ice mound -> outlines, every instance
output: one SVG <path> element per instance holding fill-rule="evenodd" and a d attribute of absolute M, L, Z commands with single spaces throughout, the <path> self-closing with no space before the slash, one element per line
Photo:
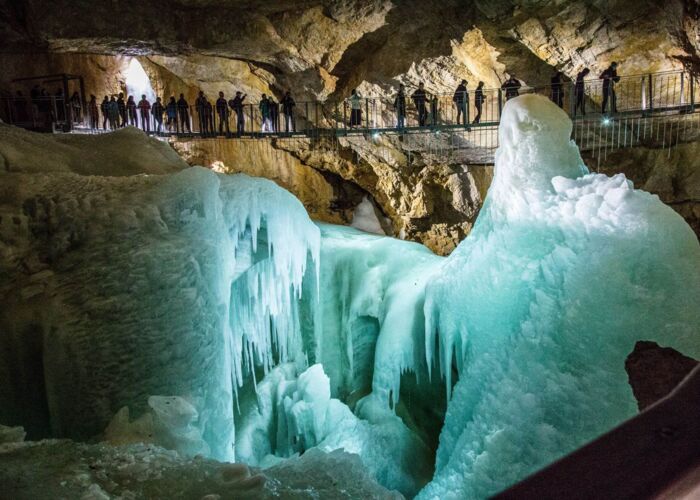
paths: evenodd
<path fill-rule="evenodd" d="M 595 437 L 636 412 L 636 406 L 624 370 L 624 358 L 638 339 L 657 340 L 696 357 L 700 352 L 700 246 L 690 227 L 670 208 L 662 204 L 657 197 L 634 189 L 622 174 L 610 177 L 588 173 L 570 137 L 571 124 L 563 112 L 544 97 L 524 96 L 507 102 L 500 129 L 494 180 L 473 231 L 447 260 L 426 290 L 426 350 L 428 357 L 437 356 L 449 390 L 453 365 L 460 374 L 451 396 L 437 454 L 435 477 L 418 498 L 481 498 L 496 492 Z"/>
<path fill-rule="evenodd" d="M 429 477 L 431 455 L 425 446 L 403 423 L 400 418 L 385 409 L 382 421 L 371 422 L 358 418 L 344 403 L 330 396 L 330 382 L 320 364 L 313 365 L 297 376 L 292 364 L 276 367 L 258 385 L 256 402 L 247 407 L 236 433 L 237 458 L 246 463 L 266 467 L 287 464 L 281 459 L 299 455 L 306 456 L 310 450 L 334 451 L 339 449 L 356 455 L 372 477 L 387 488 L 398 490 L 413 496 Z"/>
<path fill-rule="evenodd" d="M 30 173 L 74 173 L 82 175 L 125 176 L 141 174 L 163 174 L 174 173 L 189 167 L 167 142 L 150 137 L 136 127 L 127 127 L 108 133 L 95 135 L 85 134 L 51 134 L 35 133 L 16 127 L 0 123 L 0 174 L 21 172 Z"/>
<path fill-rule="evenodd" d="M 341 451 L 328 454 L 315 450 L 264 471 L 250 468 L 243 464 L 228 464 L 200 457 L 184 458 L 176 452 L 152 445 L 134 444 L 126 446 L 114 446 L 102 444 L 83 444 L 65 440 L 48 440 L 39 442 L 0 444 L 0 497 L 16 499 L 41 498 L 60 498 L 100 500 L 113 498 L 130 499 L 164 499 L 181 498 L 203 500 L 227 499 L 258 500 L 286 498 L 299 499 L 335 498 L 342 499 L 370 498 L 375 499 L 401 499 L 401 495 L 383 488 L 368 475 L 357 457 Z"/>
<path fill-rule="evenodd" d="M 19 374 L 39 368 L 39 379 L 25 387 L 13 383 L 14 376 L 0 377 L 0 393 L 8 395 L 0 408 L 0 423 L 28 422 L 30 434 L 86 439 L 101 433 L 119 409 L 127 405 L 134 420 L 153 409 L 148 398 L 154 395 L 179 396 L 195 409 L 183 433 L 198 432 L 214 458 L 233 460 L 235 389 L 260 366 L 263 372 L 275 364 L 302 357 L 298 304 L 304 279 L 311 279 L 314 289 L 320 242 L 318 228 L 311 222 L 299 200 L 269 181 L 242 176 L 224 176 L 196 166 L 171 176 L 85 177 L 72 174 L 6 174 L 0 190 L 12 203 L 0 205 L 0 271 L 11 278 L 2 282 L 4 306 L 0 312 L 0 331 L 6 355 L 0 356 L 0 373 Z"/>

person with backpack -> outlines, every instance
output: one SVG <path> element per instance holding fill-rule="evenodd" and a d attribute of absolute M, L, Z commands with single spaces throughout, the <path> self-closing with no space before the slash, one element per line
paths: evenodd
<path fill-rule="evenodd" d="M 237 117 L 236 125 L 237 131 L 237 137 L 241 137 L 244 132 L 244 124 L 245 120 L 244 115 L 244 106 L 243 102 L 247 96 L 247 94 L 243 95 L 240 91 L 237 91 L 234 99 L 229 102 L 229 107 L 236 113 Z"/>
<path fill-rule="evenodd" d="M 398 93 L 395 98 L 393 105 L 397 115 L 397 128 L 401 130 L 405 127 L 406 107 L 405 85 L 400 84 Z"/>
<path fill-rule="evenodd" d="M 463 79 L 456 89 L 453 96 L 453 101 L 457 108 L 457 123 L 458 125 L 462 123 L 466 126 L 468 123 L 468 114 L 467 110 L 468 106 L 468 102 L 467 81 Z"/>
<path fill-rule="evenodd" d="M 151 112 L 154 119 L 154 127 L 156 133 L 161 134 L 163 129 L 163 120 L 164 108 L 160 97 L 156 97 L 156 101 L 152 104 Z"/>
<path fill-rule="evenodd" d="M 507 101 L 515 97 L 519 96 L 519 90 L 522 85 L 518 79 L 512 76 L 505 82 L 504 82 L 501 88 L 505 93 L 505 97 L 506 101 Z"/>
<path fill-rule="evenodd" d="M 180 124 L 180 132 L 184 133 L 186 126 L 188 133 L 191 133 L 191 127 L 189 117 L 189 105 L 185 98 L 183 93 L 181 93 L 177 102 L 178 115 Z"/>
<path fill-rule="evenodd" d="M 574 115 L 576 115 L 576 112 L 580 109 L 584 117 L 586 113 L 585 106 L 585 88 L 584 79 L 590 72 L 590 68 L 585 68 L 577 74 L 575 84 L 575 104 Z"/>
<path fill-rule="evenodd" d="M 558 107 L 563 108 L 563 99 L 564 95 L 562 78 L 563 74 L 561 71 L 557 71 L 551 79 L 551 96 L 550 98 Z"/>
<path fill-rule="evenodd" d="M 610 66 L 598 77 L 603 80 L 603 84 L 602 88 L 603 92 L 602 109 L 602 113 L 606 114 L 608 101 L 611 105 L 611 113 L 618 113 L 616 102 L 616 93 L 614 87 L 616 83 L 620 81 L 620 78 L 617 74 L 618 62 L 612 62 Z"/>
<path fill-rule="evenodd" d="M 201 136 L 208 135 L 208 121 L 205 116 L 206 110 L 206 104 L 207 100 L 205 96 L 203 91 L 199 91 L 198 96 L 195 101 L 195 109 L 197 113 L 199 129 Z"/>
<path fill-rule="evenodd" d="M 166 107 L 166 112 L 167 120 L 166 124 L 168 131 L 172 133 L 173 131 L 177 133 L 177 103 L 174 96 L 171 96 L 168 103 Z"/>
<path fill-rule="evenodd" d="M 476 111 L 476 115 L 472 123 L 476 124 L 480 123 L 482 112 L 483 103 L 485 102 L 485 98 L 483 90 L 484 85 L 484 81 L 479 81 L 476 89 L 474 93 L 474 100 Z"/>
<path fill-rule="evenodd" d="M 420 82 L 417 90 L 412 93 L 411 97 L 415 106 L 418 114 L 418 118 L 419 126 L 422 127 L 426 125 L 427 116 L 428 114 L 426 105 L 427 97 L 423 82 Z"/>
<path fill-rule="evenodd" d="M 216 102 L 216 109 L 219 120 L 219 134 L 223 134 L 224 125 L 226 130 L 226 137 L 230 136 L 229 115 L 227 102 L 224 96 L 224 92 L 220 90 L 219 96 Z"/>
<path fill-rule="evenodd" d="M 294 108 L 296 104 L 294 99 L 293 99 L 289 90 L 288 90 L 281 101 L 283 113 L 285 114 L 285 130 L 287 133 L 291 132 L 295 132 Z"/>
<path fill-rule="evenodd" d="M 138 108 L 140 112 L 141 127 L 144 132 L 150 132 L 150 114 L 151 106 L 150 102 L 146 99 L 146 95 L 144 94 L 138 104 Z"/>
<path fill-rule="evenodd" d="M 125 127 L 127 124 L 127 111 L 126 104 L 124 100 L 124 93 L 120 92 L 116 101 L 119 115 L 122 121 L 119 123 L 119 127 Z"/>
<path fill-rule="evenodd" d="M 133 126 L 138 127 L 137 110 L 137 105 L 134 100 L 133 96 L 128 96 L 126 106 L 128 117 L 129 125 Z"/>
<path fill-rule="evenodd" d="M 206 122 L 206 126 L 209 136 L 214 135 L 214 128 L 213 117 L 214 113 L 212 103 L 205 98 L 204 107 L 204 118 Z"/>
<path fill-rule="evenodd" d="M 109 99 L 106 95 L 100 105 L 100 111 L 102 115 L 103 118 L 102 127 L 104 130 L 107 130 L 108 123 L 109 119 L 108 115 Z"/>

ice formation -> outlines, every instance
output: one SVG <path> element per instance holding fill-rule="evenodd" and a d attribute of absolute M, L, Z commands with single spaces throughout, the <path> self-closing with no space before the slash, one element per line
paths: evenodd
<path fill-rule="evenodd" d="M 670 208 L 662 204 L 656 196 L 634 189 L 622 174 L 611 177 L 588 173 L 573 142 L 569 141 L 571 124 L 565 113 L 540 96 L 525 96 L 507 102 L 500 127 L 494 179 L 474 230 L 448 259 L 426 291 L 426 351 L 439 358 L 442 373 L 448 377 L 454 362 L 460 374 L 450 400 L 437 454 L 435 477 L 418 498 L 479 498 L 492 494 L 633 415 L 636 409 L 624 370 L 624 360 L 638 339 L 654 339 L 696 356 L 700 353 L 700 246 L 690 227 Z"/>
<path fill-rule="evenodd" d="M 185 458 L 201 454 L 281 470 L 299 463 L 321 464 L 317 450 L 356 452 L 371 476 L 385 486 L 421 498 L 481 498 L 494 493 L 615 425 L 637 410 L 624 373 L 624 358 L 638 339 L 654 340 L 696 357 L 700 354 L 700 245 L 686 222 L 652 195 L 634 189 L 625 177 L 589 174 L 570 138 L 571 123 L 562 111 L 543 97 L 525 96 L 509 101 L 504 109 L 493 184 L 471 235 L 446 259 L 419 245 L 342 227 L 312 224 L 299 201 L 270 182 L 195 168 L 167 176 L 87 177 L 67 172 L 88 173 L 71 159 L 68 147 L 59 172 L 38 174 L 34 164 L 17 168 L 31 173 L 6 174 L 0 192 L 13 202 L 0 205 L 0 270 L 13 278 L 2 286 L 12 321 L 0 310 L 6 356 L 0 358 L 0 373 L 23 373 L 29 365 L 44 368 L 34 393 L 11 385 L 12 377 L 0 377 L 0 394 L 9 394 L 6 405 L 0 405 L 0 423 L 14 425 L 29 414 L 30 434 L 51 434 L 84 439 L 100 434 L 113 443 L 149 442 L 176 450 Z M 28 157 L 0 142 L 13 164 L 26 162 Z M 368 216 L 366 204 L 358 213 L 358 224 Z M 36 410 L 45 396 L 46 415 Z"/>

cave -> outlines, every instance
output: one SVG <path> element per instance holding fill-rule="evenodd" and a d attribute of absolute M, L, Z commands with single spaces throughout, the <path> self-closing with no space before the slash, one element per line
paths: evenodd
<path fill-rule="evenodd" d="M 700 491 L 698 434 L 700 367 L 700 72 L 700 10 L 685 1 L 550 2 L 427 0 L 195 1 L 0 0 L 0 421 L 0 497 L 108 499 L 349 498 L 477 499 L 482 498 L 691 498 Z"/>

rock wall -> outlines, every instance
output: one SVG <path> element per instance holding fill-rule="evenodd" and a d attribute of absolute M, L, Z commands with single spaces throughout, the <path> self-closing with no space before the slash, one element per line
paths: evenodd
<path fill-rule="evenodd" d="M 570 78 L 587 65 L 595 77 L 615 59 L 622 75 L 681 69 L 700 70 L 700 10 L 691 0 L 670 0 L 662 4 L 649 0 L 531 2 L 523 0 L 480 0 L 473 2 L 429 0 L 299 0 L 291 2 L 226 2 L 222 0 L 126 0 L 94 3 L 86 0 L 0 1 L 0 34 L 5 42 L 0 49 L 0 90 L 15 90 L 12 78 L 63 71 L 85 75 L 88 93 L 112 93 L 125 89 L 125 70 L 129 55 L 140 59 L 157 93 L 166 97 L 183 92 L 191 104 L 200 88 L 212 99 L 221 90 L 228 96 L 240 89 L 255 103 L 264 92 L 280 98 L 290 88 L 297 100 L 343 100 L 353 88 L 389 103 L 401 82 L 411 89 L 423 80 L 429 93 L 450 93 L 463 77 L 472 89 L 480 79 L 489 87 L 498 86 L 511 74 L 531 86 L 547 84 L 555 68 Z M 478 167 L 478 159 L 441 161 L 416 154 L 394 137 L 370 138 L 337 139 L 333 144 L 273 141 L 272 145 L 213 145 L 207 142 L 178 146 L 189 162 L 222 162 L 228 167 L 241 160 L 247 165 L 232 168 L 270 176 L 297 194 L 316 218 L 337 222 L 348 221 L 361 193 L 370 193 L 381 211 L 391 219 L 395 235 L 423 242 L 439 253 L 448 253 L 470 229 L 490 179 L 490 170 Z M 660 192 L 664 200 L 672 204 L 697 227 L 697 195 L 670 197 Z M 635 166 L 623 167 L 632 179 L 644 178 L 650 167 L 660 161 L 653 152 L 635 152 Z M 631 161 L 623 156 L 609 160 L 609 165 Z M 661 177 L 668 167 L 658 166 L 655 170 Z"/>

